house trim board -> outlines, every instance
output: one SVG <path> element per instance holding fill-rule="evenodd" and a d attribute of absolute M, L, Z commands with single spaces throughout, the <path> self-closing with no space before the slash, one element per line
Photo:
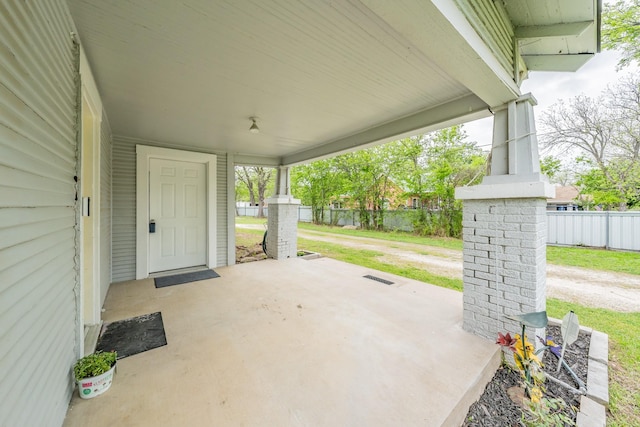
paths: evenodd
<path fill-rule="evenodd" d="M 102 288 L 100 267 L 101 253 L 101 243 L 100 216 L 101 212 L 100 199 L 101 169 L 101 132 L 103 112 L 102 102 L 89 64 L 82 46 L 80 46 L 79 59 L 79 68 L 81 87 L 80 94 L 80 105 L 88 107 L 86 112 L 80 107 L 79 121 L 82 129 L 78 146 L 80 163 L 78 172 L 80 177 L 80 196 L 85 192 L 84 186 L 88 184 L 91 201 L 87 206 L 88 212 L 83 208 L 83 196 L 79 198 L 78 208 L 80 216 L 78 224 L 80 228 L 80 247 L 78 251 L 80 263 L 80 294 L 78 312 L 81 319 L 78 335 L 83 338 L 80 343 L 84 342 L 84 330 L 86 326 L 99 324 L 101 320 L 101 307 L 103 302 L 100 297 Z M 85 262 L 89 262 L 91 270 L 91 283 L 86 283 Z M 85 143 L 91 145 L 90 159 L 83 154 Z M 86 230 L 83 217 L 91 215 L 90 230 Z M 85 183 L 81 177 L 91 175 L 90 183 Z M 89 231 L 91 235 L 91 241 L 87 243 L 85 235 Z M 91 251 L 91 259 L 87 260 L 85 251 Z M 85 125 L 89 125 L 90 129 L 84 129 Z M 87 286 L 91 287 L 87 296 Z M 85 304 L 92 305 L 87 310 Z M 82 344 L 78 350 L 82 352 Z M 89 141 L 84 140 L 89 135 Z"/>
<path fill-rule="evenodd" d="M 150 159 L 163 159 L 177 161 L 183 161 L 204 164 L 207 172 L 206 182 L 207 186 L 206 192 L 207 200 L 207 267 L 216 267 L 216 193 L 217 189 L 216 180 L 217 155 L 140 145 L 136 144 L 136 280 L 147 278 L 149 274 L 149 236 L 148 232 L 149 214 L 149 169 Z"/>

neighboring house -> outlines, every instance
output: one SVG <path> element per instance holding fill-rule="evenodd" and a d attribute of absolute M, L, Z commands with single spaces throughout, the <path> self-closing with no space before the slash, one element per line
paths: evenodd
<path fill-rule="evenodd" d="M 394 209 L 404 207 L 404 192 L 400 186 L 389 180 L 386 183 L 386 196 L 383 203 L 383 209 Z M 333 209 L 357 209 L 360 204 L 349 195 L 339 195 L 341 196 L 331 198 L 329 204 Z M 369 200 L 366 207 L 369 210 L 374 210 L 374 204 Z"/>
<path fill-rule="evenodd" d="M 408 197 L 405 202 L 405 207 L 411 209 L 418 209 L 435 210 L 439 209 L 440 200 L 437 195 L 433 194 L 431 196 L 422 194 L 422 195 L 417 194 L 413 194 Z"/>
<path fill-rule="evenodd" d="M 556 193 L 555 197 L 547 200 L 547 210 L 552 211 L 575 211 L 579 209 L 579 205 L 580 193 L 578 188 L 574 186 L 556 186 L 555 189 Z"/>
<path fill-rule="evenodd" d="M 540 200 L 548 193 L 527 161 L 532 155 L 515 155 L 515 150 L 537 150 L 531 97 L 523 96 L 519 86 L 529 70 L 575 71 L 599 51 L 599 3 L 592 0 L 513 0 L 508 2 L 449 0 L 408 0 L 402 3 L 369 1 L 303 2 L 268 0 L 259 2 L 192 0 L 172 2 L 81 0 L 4 0 L 0 9 L 0 305 L 0 426 L 61 426 L 73 389 L 70 372 L 75 359 L 93 349 L 91 335 L 101 325 L 101 309 L 111 283 L 144 278 L 157 271 L 204 265 L 212 267 L 234 265 L 234 169 L 237 164 L 278 167 L 277 194 L 269 200 L 269 252 L 279 259 L 295 255 L 296 224 L 289 221 L 298 203 L 289 193 L 289 166 L 495 114 L 493 173 L 475 194 L 471 187 L 459 194 L 471 208 L 480 210 L 504 203 L 510 211 L 515 193 L 521 205 Z M 486 335 L 503 324 L 481 317 L 492 309 L 474 303 L 491 299 L 465 295 L 465 329 Z M 521 294 L 537 297 L 536 308 L 545 302 L 539 288 Z M 489 288 L 489 282 L 464 276 L 479 288 Z M 505 276 L 516 277 L 519 273 L 504 265 Z M 522 232 L 524 241 L 536 243 L 536 236 Z M 195 249 L 189 254 L 180 251 L 187 243 Z M 173 230 L 167 225 L 170 217 L 177 217 Z"/>

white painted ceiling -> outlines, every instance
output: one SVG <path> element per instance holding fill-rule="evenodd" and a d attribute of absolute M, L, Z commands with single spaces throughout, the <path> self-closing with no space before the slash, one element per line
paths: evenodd
<path fill-rule="evenodd" d="M 294 163 L 405 134 L 489 115 L 489 108 L 518 97 L 519 90 L 509 75 L 478 49 L 478 39 L 451 0 L 410 0 L 395 2 L 372 0 L 348 1 L 238 0 L 223 1 L 203 0 L 69 0 L 70 8 L 115 135 L 169 143 L 199 149 L 229 152 L 267 163 Z M 524 26 L 535 22 L 536 0 L 518 0 L 520 11 Z M 248 132 L 251 116 L 258 117 L 259 134 Z"/>

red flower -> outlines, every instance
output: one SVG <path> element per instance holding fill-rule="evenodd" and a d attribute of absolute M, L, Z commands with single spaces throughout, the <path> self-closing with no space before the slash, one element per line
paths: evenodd
<path fill-rule="evenodd" d="M 498 339 L 496 340 L 496 344 L 500 344 L 502 346 L 512 347 L 516 342 L 516 339 L 512 338 L 508 332 L 505 336 L 499 332 L 498 335 Z"/>

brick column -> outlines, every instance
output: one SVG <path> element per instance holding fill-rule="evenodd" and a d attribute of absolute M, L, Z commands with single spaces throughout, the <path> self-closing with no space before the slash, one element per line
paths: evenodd
<path fill-rule="evenodd" d="M 546 200 L 542 198 L 465 200 L 463 210 L 464 266 L 463 329 L 489 339 L 495 339 L 498 332 L 520 333 L 520 328 L 517 323 L 506 319 L 505 315 L 541 311 L 546 309 Z M 531 330 L 530 341 L 535 336 Z M 535 333 L 544 334 L 543 330 Z"/>
<path fill-rule="evenodd" d="M 456 188 L 456 198 L 463 200 L 463 251 L 464 263 L 463 326 L 465 330 L 492 340 L 496 339 L 498 332 L 521 333 L 519 323 L 505 319 L 505 315 L 520 314 L 546 310 L 546 199 L 554 196 L 555 190 L 540 171 L 538 150 L 533 109 L 535 98 L 529 94 L 495 109 L 493 139 L 489 172 L 480 185 Z M 544 330 L 528 332 L 529 340 L 534 341 L 536 333 L 544 337 Z"/>
<path fill-rule="evenodd" d="M 300 204 L 300 200 L 289 197 L 276 196 L 267 200 L 268 206 L 268 229 L 266 242 L 267 254 L 269 258 L 280 259 L 293 258 L 297 256 L 297 234 L 298 208 Z"/>
<path fill-rule="evenodd" d="M 266 242 L 267 256 L 276 259 L 282 259 L 293 258 L 297 256 L 297 233 L 298 209 L 301 200 L 293 198 L 290 194 L 290 171 L 288 167 L 280 166 L 277 171 L 275 195 L 271 198 L 267 200 L 268 206 L 268 221 L 267 219 L 268 230 Z"/>

